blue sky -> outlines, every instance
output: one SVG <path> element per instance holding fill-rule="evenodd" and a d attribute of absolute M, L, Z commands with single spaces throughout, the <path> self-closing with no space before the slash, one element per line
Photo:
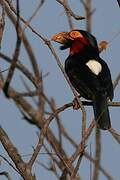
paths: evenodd
<path fill-rule="evenodd" d="M 50 97 L 54 97 L 56 101 L 58 107 L 64 104 L 73 100 L 73 96 L 70 89 L 54 59 L 46 45 L 35 35 L 27 28 L 26 33 L 31 43 L 35 53 L 39 66 L 43 73 L 50 72 L 49 76 L 44 79 L 45 93 Z M 0 94 L 1 103 L 0 108 L 1 119 L 0 117 L 0 124 L 6 131 L 22 155 L 29 154 L 32 152 L 32 148 L 37 142 L 37 137 L 36 133 L 38 129 L 30 125 L 22 119 L 22 116 L 16 107 L 12 100 L 6 100 L 2 92 Z M 116 0 L 100 0 L 102 1 L 93 0 L 92 5 L 96 10 L 93 16 L 92 25 L 92 33 L 97 37 L 98 42 L 102 40 L 106 40 L 110 41 L 120 30 L 120 9 Z M 69 30 L 68 22 L 63 9 L 55 0 L 47 0 L 43 6 L 40 10 L 36 17 L 32 20 L 31 25 L 39 32 L 44 35 L 51 40 L 52 35 L 57 32 Z M 119 154 L 120 150 L 120 147 L 117 143 L 107 131 L 102 131 L 102 159 L 101 164 L 112 176 L 115 180 L 119 179 L 120 175 L 119 166 L 120 158 Z M 106 51 L 102 52 L 101 56 L 108 64 L 110 68 L 113 81 L 120 71 L 119 48 L 120 50 L 120 34 L 112 41 Z M 73 138 L 79 143 L 80 142 L 81 124 L 80 120 L 81 116 L 80 112 L 70 109 L 60 115 L 61 119 L 64 124 L 66 128 L 70 133 Z M 6 25 L 2 45 L 1 51 L 12 57 L 14 51 L 15 43 L 15 31 L 10 21 L 6 17 Z M 39 2 L 38 0 L 34 1 L 30 0 L 21 0 L 20 3 L 21 11 L 21 15 L 27 19 L 29 18 L 31 14 L 34 10 Z M 120 122 L 119 118 L 120 114 L 120 110 L 119 107 L 110 108 L 111 119 L 113 128 L 119 132 L 120 126 Z M 34 169 L 38 178 L 45 180 L 49 178 L 55 180 L 55 176 L 48 173 L 41 167 L 37 164 L 35 164 Z M 89 161 L 86 161 L 84 157 L 80 169 L 80 173 L 84 180 L 88 180 L 89 174 Z M 84 16 L 85 14 L 83 7 L 80 1 L 70 0 L 71 6 L 77 14 Z M 63 65 L 68 54 L 67 50 L 65 51 L 59 51 L 59 44 L 53 43 L 60 58 Z M 12 82 L 13 86 L 18 90 L 21 90 L 23 87 L 19 77 L 20 73 L 16 72 L 16 76 Z M 28 66 L 30 68 L 29 60 L 27 54 L 22 46 L 20 57 L 21 62 Z M 15 172 L 4 163 L 2 161 L 1 169 L 6 170 L 11 173 L 12 178 L 18 180 L 20 179 Z M 94 152 L 95 146 L 94 141 L 95 137 L 93 132 L 88 142 L 87 151 L 90 151 L 90 143 L 92 148 L 92 153 L 94 156 Z M 75 26 L 79 29 L 85 29 L 85 20 L 81 21 L 73 21 Z M 88 125 L 93 116 L 92 108 L 87 108 L 86 106 Z M 120 101 L 120 86 L 118 86 L 115 91 L 114 101 Z M 69 143 L 65 141 L 64 145 L 69 154 L 73 153 L 74 150 Z M 47 155 L 40 155 L 38 158 L 39 161 L 43 163 L 49 161 Z M 52 121 L 51 127 L 55 133 L 56 129 L 55 121 Z M 9 66 L 6 64 L 2 61 L 0 61 L 0 67 L 5 68 Z M 0 144 L 0 154 L 6 151 L 4 151 Z M 103 180 L 107 179 L 100 174 L 102 178 L 99 178 Z"/>

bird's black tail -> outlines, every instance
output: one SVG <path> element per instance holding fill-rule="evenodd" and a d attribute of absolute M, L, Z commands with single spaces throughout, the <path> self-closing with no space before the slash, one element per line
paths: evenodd
<path fill-rule="evenodd" d="M 107 98 L 105 97 L 98 97 L 98 99 L 97 97 L 93 103 L 93 107 L 96 123 L 97 121 L 97 127 L 101 129 L 106 130 L 110 129 L 111 125 L 110 119 L 109 112 L 107 104 Z"/>

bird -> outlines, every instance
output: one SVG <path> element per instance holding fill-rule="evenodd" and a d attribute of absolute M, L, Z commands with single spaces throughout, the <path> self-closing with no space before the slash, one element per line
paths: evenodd
<path fill-rule="evenodd" d="M 111 124 L 109 111 L 107 103 L 109 99 L 111 102 L 113 98 L 113 87 L 111 75 L 109 68 L 107 64 L 100 56 L 100 54 L 98 44 L 95 36 L 94 36 L 90 33 L 84 30 L 75 29 L 68 32 L 60 32 L 54 35 L 53 34 L 52 40 L 61 44 L 60 49 L 64 50 L 69 48 L 69 55 L 65 61 L 65 71 L 71 83 L 75 89 L 80 95 L 82 97 L 88 100 L 92 101 L 94 114 L 94 120 L 95 118 L 97 128 L 104 130 L 107 130 L 111 128 Z"/>

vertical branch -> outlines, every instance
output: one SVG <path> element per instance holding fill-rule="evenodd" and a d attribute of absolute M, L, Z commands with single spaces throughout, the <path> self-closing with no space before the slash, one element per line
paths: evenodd
<path fill-rule="evenodd" d="M 86 28 L 88 32 L 91 32 L 92 30 L 92 21 L 91 14 L 92 16 L 91 11 L 91 1 L 93 0 L 86 0 L 86 12 L 85 10 L 86 14 Z"/>
<path fill-rule="evenodd" d="M 12 63 L 9 70 L 5 83 L 4 87 L 3 89 L 6 96 L 9 97 L 8 94 L 9 85 L 10 85 L 12 79 L 15 69 L 17 61 L 19 56 L 21 43 L 21 40 L 19 32 L 19 25 L 20 21 L 19 23 L 20 17 L 20 13 L 19 4 L 19 0 L 17 0 L 16 5 L 17 3 L 17 8 L 16 6 L 17 12 L 17 18 L 16 29 L 17 37 L 16 46 L 14 54 Z"/>
<path fill-rule="evenodd" d="M 105 177 L 109 180 L 113 180 L 113 178 L 100 164 L 99 169 Z M 92 156 L 88 154 L 90 153 L 85 152 L 84 155 L 84 157 L 91 161 L 94 165 L 95 164 L 95 160 L 91 157 Z M 91 179 L 90 180 L 93 178 L 91 176 Z"/>
<path fill-rule="evenodd" d="M 62 140 L 62 125 L 61 124 L 59 115 L 56 115 L 56 121 L 58 128 L 59 144 L 60 144 L 59 150 L 60 149 L 61 151 L 62 147 L 62 143 L 63 145 Z M 49 106 L 50 105 L 53 112 L 54 113 L 56 109 L 56 104 L 54 99 L 52 97 L 51 101 L 51 105 L 49 102 Z"/>
<path fill-rule="evenodd" d="M 85 134 L 84 139 L 82 139 L 82 141 L 81 141 L 73 155 L 70 157 L 70 161 L 73 162 L 75 161 L 78 156 L 82 153 L 83 153 L 85 147 L 83 147 L 83 141 L 85 142 L 86 142 L 92 132 L 93 128 L 94 130 L 95 124 L 94 120 L 93 120 L 90 125 L 88 129 L 86 130 Z"/>
<path fill-rule="evenodd" d="M 68 23 L 71 31 L 74 27 L 72 20 L 72 17 L 68 9 L 69 8 L 65 8 L 66 7 L 68 7 L 68 3 L 67 0 L 65 0 L 63 1 L 64 5 L 65 10 L 68 21 Z"/>
<path fill-rule="evenodd" d="M 5 24 L 5 8 L 3 3 L 1 3 L 2 13 L 1 11 L 0 18 L 0 46 L 1 48 L 1 43 L 3 35 Z"/>
<path fill-rule="evenodd" d="M 73 172 L 72 171 L 71 179 L 75 179 L 77 177 L 77 173 L 79 169 L 82 158 L 84 154 L 84 151 L 82 151 L 79 157 L 75 168 Z"/>
<path fill-rule="evenodd" d="M 93 31 L 92 30 L 92 14 L 94 13 L 95 9 L 92 10 L 92 0 L 81 0 L 82 3 L 84 7 L 86 15 L 86 30 L 89 32 Z"/>
<path fill-rule="evenodd" d="M 95 164 L 93 176 L 93 180 L 98 180 L 99 174 L 100 161 L 101 157 L 101 134 L 99 129 L 97 127 L 96 130 L 96 149 L 95 160 Z"/>
<path fill-rule="evenodd" d="M 92 180 L 92 163 L 90 159 L 90 180 Z M 90 144 L 90 156 L 92 159 L 92 154 L 91 143 Z"/>
<path fill-rule="evenodd" d="M 21 41 L 23 41 L 24 46 L 28 55 L 29 59 L 33 69 L 33 73 L 35 74 L 34 83 L 36 84 L 36 88 L 40 89 L 39 90 L 39 92 L 43 92 L 43 87 L 42 74 L 40 73 L 39 66 L 38 66 L 36 58 L 31 45 L 24 33 L 23 29 L 21 27 L 19 23 L 19 31 L 22 37 L 21 36 Z M 17 21 L 16 18 L 11 11 L 12 10 L 16 15 L 17 13 L 12 5 L 13 4 L 10 4 L 7 0 L 7 3 L 4 3 L 6 12 L 7 14 L 14 26 L 16 26 Z M 39 97 L 39 105 L 38 109 L 39 113 L 41 116 L 42 119 L 44 108 L 44 103 L 45 103 L 42 97 L 40 95 Z M 35 11 L 37 10 L 35 10 L 33 15 L 31 16 L 30 20 L 32 20 L 32 19 L 37 12 Z M 29 27 L 30 26 L 28 22 L 29 21 L 24 21 L 25 26 L 27 23 L 27 27 Z M 41 7 L 44 1 L 42 0 L 41 1 L 39 5 L 39 7 Z"/>

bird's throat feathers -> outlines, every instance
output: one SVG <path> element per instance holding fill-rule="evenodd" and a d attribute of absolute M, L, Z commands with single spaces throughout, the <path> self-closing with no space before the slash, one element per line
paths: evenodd
<path fill-rule="evenodd" d="M 74 39 L 74 43 L 73 41 L 71 48 L 70 46 L 70 55 L 74 55 L 74 54 L 84 51 L 85 47 L 85 46 L 89 44 L 87 40 L 83 39 L 82 41 L 77 39 L 75 41 Z"/>

